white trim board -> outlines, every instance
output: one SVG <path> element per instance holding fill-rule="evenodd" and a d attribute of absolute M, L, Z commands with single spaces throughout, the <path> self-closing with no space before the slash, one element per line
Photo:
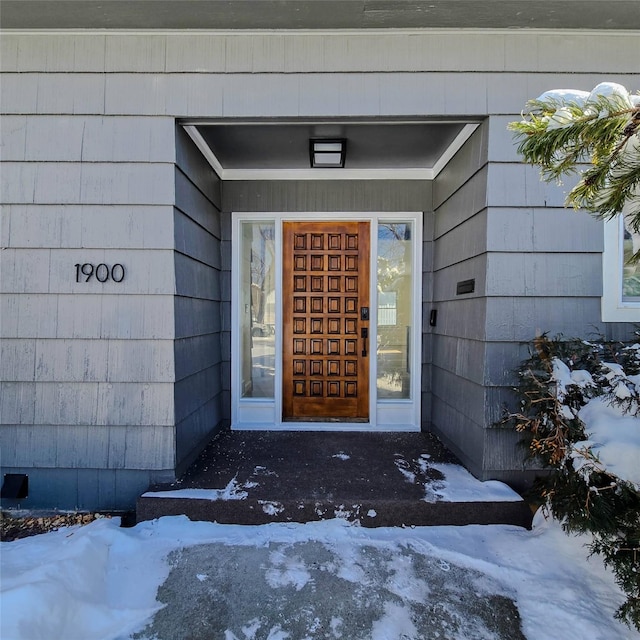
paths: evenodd
<path fill-rule="evenodd" d="M 604 251 L 602 255 L 603 267 L 603 293 L 601 301 L 602 322 L 629 322 L 636 323 L 640 322 L 640 302 L 627 302 L 622 300 L 622 277 L 624 265 L 623 244 L 623 220 L 621 216 L 616 216 L 615 218 L 604 223 Z"/>
<path fill-rule="evenodd" d="M 421 289 L 422 285 L 422 212 L 395 212 L 367 213 L 349 212 L 349 220 L 371 220 L 371 265 L 369 286 L 371 291 L 370 308 L 377 309 L 377 234 L 376 225 L 380 222 L 399 221 L 411 221 L 413 226 L 413 247 L 411 267 L 413 276 L 413 299 L 411 344 L 417 345 L 411 349 L 411 390 L 409 399 L 377 399 L 377 358 L 370 358 L 370 391 L 369 422 L 290 422 L 282 420 L 282 362 L 277 360 L 273 398 L 241 398 L 241 388 L 239 364 L 240 352 L 240 333 L 232 329 L 231 344 L 231 429 L 236 430 L 323 430 L 346 431 L 419 431 L 421 427 L 421 409 L 422 399 L 421 384 L 422 368 L 421 364 L 422 349 L 416 346 L 421 345 L 422 317 Z M 282 240 L 282 222 L 286 220 L 336 220 L 345 215 L 341 212 L 330 212 L 264 213 L 248 212 L 233 214 L 232 237 L 232 327 L 240 327 L 240 306 L 242 302 L 240 294 L 240 226 L 242 222 L 256 222 L 273 221 L 275 225 L 276 313 L 275 353 L 281 353 L 282 332 L 280 315 L 282 307 L 282 263 L 280 251 Z M 377 344 L 377 324 L 373 320 L 370 325 L 370 344 Z"/>

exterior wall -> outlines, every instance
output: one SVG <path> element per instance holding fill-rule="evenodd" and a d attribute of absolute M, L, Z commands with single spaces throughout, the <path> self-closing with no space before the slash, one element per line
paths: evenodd
<path fill-rule="evenodd" d="M 622 339 L 631 335 L 631 325 L 601 323 L 603 224 L 584 213 L 564 209 L 564 190 L 540 181 L 538 169 L 522 165 L 506 125 L 519 115 L 491 116 L 475 133 L 434 182 L 434 209 L 435 215 L 433 280 L 434 284 L 433 305 L 438 311 L 438 324 L 433 330 L 432 403 L 431 426 L 474 474 L 483 479 L 499 478 L 521 487 L 535 471 L 524 466 L 516 432 L 496 426 L 505 406 L 513 403 L 514 368 L 527 356 L 527 345 L 534 336 L 544 333 L 583 337 L 597 333 Z M 474 278 L 475 292 L 457 296 L 456 283 Z"/>
<path fill-rule="evenodd" d="M 416 211 L 428 210 L 431 205 L 431 184 L 426 181 L 404 180 L 388 180 L 326 181 L 226 181 L 223 186 L 223 200 L 225 210 L 241 212 L 254 211 L 294 212 L 309 211 L 345 212 Z"/>
<path fill-rule="evenodd" d="M 3 472 L 24 472 L 30 475 L 30 497 L 21 506 L 116 508 L 174 467 L 173 390 L 173 297 L 174 289 L 173 244 L 173 119 L 58 114 L 3 115 L 1 298 L 0 415 L 1 464 Z M 76 281 L 76 263 L 123 264 L 127 272 L 122 282 Z"/>
<path fill-rule="evenodd" d="M 28 505 L 112 507 L 125 503 L 152 480 L 173 476 L 177 464 L 184 465 L 203 436 L 228 416 L 230 217 L 218 210 L 364 210 L 430 208 L 429 185 L 417 183 L 228 183 L 222 186 L 222 206 L 214 178 L 174 126 L 175 118 L 348 118 L 479 117 L 486 122 L 433 184 L 433 213 L 425 216 L 424 323 L 433 302 L 439 312 L 437 327 L 424 339 L 423 417 L 443 434 L 474 472 L 483 477 L 503 475 L 519 465 L 510 448 L 513 436 L 489 428 L 523 346 L 537 329 L 575 333 L 599 323 L 601 230 L 595 222 L 559 209 L 562 197 L 556 187 L 540 185 L 536 171 L 520 166 L 504 124 L 518 116 L 526 100 L 554 87 L 591 88 L 604 79 L 638 89 L 637 32 L 472 31 L 426 30 L 394 32 L 167 32 L 159 33 L 5 32 L 0 39 L 2 74 L 2 197 L 0 419 L 3 471 L 29 472 L 31 487 Z M 123 283 L 75 283 L 74 263 L 123 263 L 128 271 Z M 455 282 L 475 276 L 476 293 L 455 297 Z M 552 217 L 557 223 L 552 232 L 543 224 Z M 625 327 L 607 326 L 606 331 L 624 332 Z M 206 314 L 211 324 L 196 325 Z"/>
<path fill-rule="evenodd" d="M 487 149 L 488 125 L 484 122 L 434 181 L 434 197 L 433 306 L 439 312 L 432 336 L 432 401 L 431 426 L 475 474 L 481 475 L 483 462 L 485 420 L 484 383 L 486 304 L 484 289 L 487 254 L 486 212 L 487 192 Z M 465 295 L 456 295 L 457 282 L 475 278 L 475 292 Z"/>
<path fill-rule="evenodd" d="M 433 248 L 433 214 L 430 209 L 433 198 L 433 186 L 431 182 L 411 180 L 337 181 L 231 181 L 223 183 L 223 201 L 225 210 L 240 212 L 297 212 L 301 211 L 334 212 L 408 212 L 423 211 L 423 217 L 423 289 L 422 308 L 423 314 L 421 404 L 422 426 L 428 429 L 431 410 L 431 395 L 430 390 L 431 370 L 430 366 L 431 356 L 430 330 L 428 320 L 431 303 Z"/>
<path fill-rule="evenodd" d="M 638 37 L 636 32 L 586 32 L 425 30 L 382 34 L 375 32 L 310 33 L 306 32 L 106 33 L 79 33 L 5 32 L 2 38 L 0 64 L 3 72 L 2 114 L 77 114 L 200 117 L 280 117 L 417 116 L 519 114 L 526 100 L 553 86 L 592 87 L 604 78 L 630 85 L 638 70 L 632 57 Z"/>
<path fill-rule="evenodd" d="M 504 479 L 518 483 L 517 475 L 512 472 L 521 468 L 522 452 L 517 446 L 517 433 L 493 426 L 501 417 L 502 408 L 513 401 L 510 387 L 515 383 L 514 364 L 527 357 L 526 344 L 535 336 L 545 332 L 552 336 L 560 334 L 569 337 L 588 337 L 598 333 L 607 337 L 627 339 L 632 336 L 632 324 L 603 323 L 601 319 L 603 223 L 582 212 L 564 208 L 565 193 L 573 186 L 566 181 L 562 188 L 541 182 L 537 168 L 523 166 L 507 127 L 508 122 L 517 118 L 517 114 L 510 116 L 499 115 L 491 117 L 488 124 L 487 207 L 486 212 L 486 279 L 484 287 L 486 302 L 484 388 L 484 421 L 489 428 L 484 431 L 484 449 L 482 477 Z M 639 75 L 624 83 L 638 87 Z"/>
<path fill-rule="evenodd" d="M 176 181 L 176 202 L 174 222 L 176 291 L 175 304 L 175 381 L 176 461 L 178 474 L 187 467 L 215 431 L 221 428 L 228 418 L 223 409 L 223 372 L 222 349 L 223 341 L 222 326 L 223 282 L 220 181 L 182 128 L 178 126 L 176 130 L 177 142 Z"/>

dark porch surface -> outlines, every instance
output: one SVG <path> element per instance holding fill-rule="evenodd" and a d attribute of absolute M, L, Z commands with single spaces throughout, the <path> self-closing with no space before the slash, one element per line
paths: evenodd
<path fill-rule="evenodd" d="M 454 477 L 466 476 L 458 461 L 433 434 L 423 433 L 225 431 L 216 437 L 202 453 L 182 479 L 170 485 L 156 486 L 138 499 L 136 515 L 139 522 L 167 515 L 186 515 L 193 520 L 203 520 L 229 524 L 262 524 L 270 522 L 305 522 L 341 517 L 370 527 L 385 526 L 458 525 L 473 524 L 513 524 L 530 528 L 532 515 L 528 505 L 516 495 L 494 499 L 495 494 L 488 487 L 495 484 L 476 483 L 480 492 L 487 486 L 487 500 L 477 496 L 470 502 L 456 497 Z M 451 482 L 446 476 L 451 471 Z"/>

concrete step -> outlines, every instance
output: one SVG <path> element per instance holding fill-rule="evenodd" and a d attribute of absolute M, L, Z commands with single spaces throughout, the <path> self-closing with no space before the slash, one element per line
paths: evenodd
<path fill-rule="evenodd" d="M 432 434 L 422 433 L 309 432 L 224 432 L 212 442 L 180 481 L 172 484 L 152 487 L 137 500 L 137 521 L 149 520 L 166 515 L 187 515 L 190 519 L 232 524 L 263 524 L 271 522 L 307 522 L 340 517 L 369 527 L 486 524 L 509 524 L 530 528 L 532 514 L 526 502 L 502 483 L 481 483 L 471 476 Z"/>

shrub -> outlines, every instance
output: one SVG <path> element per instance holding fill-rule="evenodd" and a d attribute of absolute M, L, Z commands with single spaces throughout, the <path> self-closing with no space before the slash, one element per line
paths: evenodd
<path fill-rule="evenodd" d="M 616 617 L 640 630 L 640 478 L 640 418 L 626 423 L 623 431 L 619 417 L 640 417 L 640 345 L 602 340 L 593 341 L 553 339 L 543 336 L 533 342 L 529 357 L 519 368 L 519 384 L 515 390 L 520 402 L 519 411 L 506 413 L 503 423 L 510 424 L 523 434 L 530 456 L 550 472 L 539 478 L 534 485 L 533 494 L 554 517 L 560 520 L 565 532 L 591 533 L 590 553 L 601 555 L 605 564 L 613 571 L 616 581 L 626 595 L 626 600 L 616 613 Z M 610 418 L 599 422 L 600 430 L 594 435 L 589 417 L 594 411 L 609 412 Z M 618 464 L 619 459 L 630 453 L 633 462 Z M 623 433 L 632 440 L 625 445 L 618 440 Z"/>

